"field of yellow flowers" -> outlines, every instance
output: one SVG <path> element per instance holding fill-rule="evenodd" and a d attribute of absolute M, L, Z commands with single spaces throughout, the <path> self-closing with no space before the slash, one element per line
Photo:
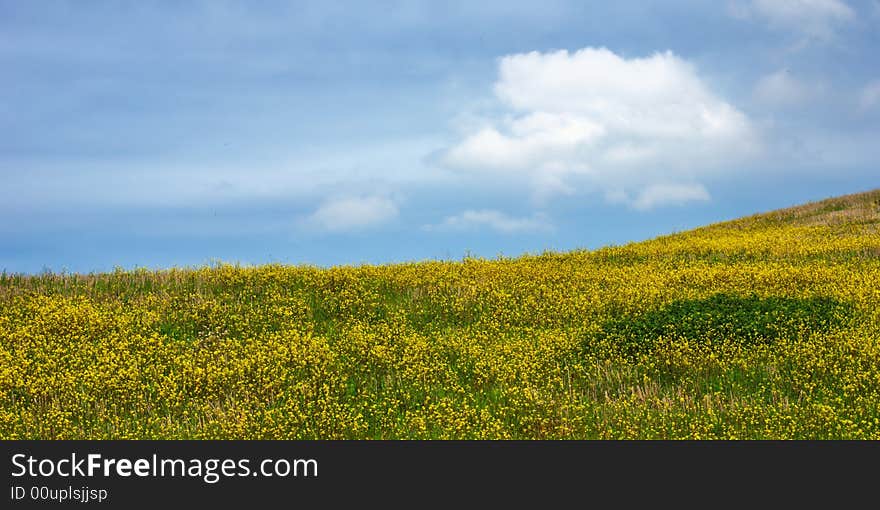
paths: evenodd
<path fill-rule="evenodd" d="M 879 190 L 736 220 L 638 243 L 595 250 L 506 258 L 321 269 L 307 266 L 216 267 L 89 274 L 0 275 L 0 439 L 198 438 L 275 439 L 680 438 L 835 438 L 880 439 L 880 194 Z"/>

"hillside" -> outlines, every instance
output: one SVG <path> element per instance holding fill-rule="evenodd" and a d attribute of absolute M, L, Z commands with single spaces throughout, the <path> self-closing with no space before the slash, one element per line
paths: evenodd
<path fill-rule="evenodd" d="M 0 438 L 275 438 L 522 438 L 743 438 L 880 439 L 880 189 L 770 212 L 624 246 L 496 260 L 469 258 L 461 261 L 330 268 L 271 265 L 252 268 L 229 266 L 81 275 L 0 275 Z"/>
<path fill-rule="evenodd" d="M 873 227 L 872 232 L 877 232 L 877 227 L 880 222 L 880 189 L 866 192 L 841 196 L 757 215 L 734 222 L 747 224 L 751 221 L 764 221 L 795 225 L 838 226 L 850 224 L 855 225 L 869 225 Z"/>

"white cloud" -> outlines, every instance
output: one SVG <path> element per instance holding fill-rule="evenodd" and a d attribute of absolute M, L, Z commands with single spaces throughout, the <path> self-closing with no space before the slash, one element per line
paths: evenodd
<path fill-rule="evenodd" d="M 525 178 L 533 190 L 533 197 L 544 198 L 555 193 L 571 193 L 578 182 L 587 181 L 599 189 L 641 189 L 660 182 L 691 181 L 754 153 L 758 145 L 750 121 L 744 114 L 712 92 L 691 64 L 668 51 L 641 58 L 624 58 L 605 48 L 585 48 L 573 53 L 564 50 L 548 53 L 533 52 L 506 56 L 499 62 L 499 75 L 494 87 L 495 95 L 508 110 L 508 115 L 465 135 L 462 141 L 445 151 L 439 159 L 444 166 L 461 171 L 490 172 L 509 178 Z"/>
<path fill-rule="evenodd" d="M 754 91 L 754 96 L 759 102 L 772 107 L 789 107 L 799 105 L 817 96 L 821 91 L 821 85 L 809 85 L 791 75 L 789 71 L 783 69 L 764 76 L 757 82 Z"/>
<path fill-rule="evenodd" d="M 333 199 L 325 202 L 312 214 L 302 220 L 302 225 L 324 231 L 338 232 L 359 230 L 387 223 L 397 217 L 399 213 L 397 206 L 391 199 L 378 196 Z"/>
<path fill-rule="evenodd" d="M 682 205 L 689 202 L 698 201 L 709 201 L 711 197 L 708 192 L 702 185 L 696 184 L 656 184 L 648 187 L 641 191 L 635 199 L 630 203 L 633 207 L 639 210 L 648 210 L 663 205 Z"/>
<path fill-rule="evenodd" d="M 545 215 L 538 213 L 530 217 L 518 218 L 509 216 L 501 212 L 494 210 L 482 209 L 484 210 L 467 210 L 457 215 L 447 217 L 439 225 L 426 225 L 423 229 L 431 231 L 457 231 L 476 230 L 482 228 L 489 228 L 506 234 L 548 231 L 553 230 L 553 226 Z"/>
<path fill-rule="evenodd" d="M 863 110 L 868 110 L 880 105 L 880 80 L 876 80 L 869 83 L 862 89 L 859 100 L 859 104 Z"/>
<path fill-rule="evenodd" d="M 744 18 L 758 18 L 768 23 L 771 27 L 794 31 L 815 39 L 826 40 L 831 38 L 839 25 L 852 21 L 856 18 L 855 12 L 844 2 L 840 0 L 753 0 L 746 2 L 735 2 L 730 10 L 735 17 Z"/>
<path fill-rule="evenodd" d="M 455 166 L 477 166 L 501 169 L 528 169 L 541 164 L 552 154 L 570 154 L 604 134 L 604 128 L 588 119 L 567 113 L 534 112 L 525 116 L 506 121 L 507 134 L 502 133 L 496 128 L 491 126 L 482 128 L 447 153 L 447 162 Z"/>

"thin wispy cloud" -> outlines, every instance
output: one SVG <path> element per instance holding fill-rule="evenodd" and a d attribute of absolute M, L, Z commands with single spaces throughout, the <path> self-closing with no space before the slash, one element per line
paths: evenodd
<path fill-rule="evenodd" d="M 856 19 L 856 13 L 847 3 L 840 0 L 735 0 L 729 4 L 729 12 L 735 17 L 747 20 L 756 20 L 765 24 L 771 28 L 789 31 L 800 34 L 811 39 L 821 41 L 828 41 L 842 28 Z"/>
<path fill-rule="evenodd" d="M 863 111 L 868 111 L 880 107 L 880 78 L 865 85 L 860 92 L 859 99 L 859 105 Z"/>
<path fill-rule="evenodd" d="M 300 225 L 315 230 L 335 233 L 357 231 L 376 227 L 387 223 L 397 218 L 399 211 L 397 206 L 390 198 L 377 196 L 370 196 L 366 197 L 352 197 L 333 199 L 325 201 L 311 214 L 301 220 Z"/>
<path fill-rule="evenodd" d="M 760 104 L 772 108 L 787 108 L 801 105 L 806 102 L 817 98 L 823 91 L 823 86 L 817 83 L 805 81 L 794 76 L 786 68 L 761 77 L 754 87 L 754 96 Z"/>
<path fill-rule="evenodd" d="M 425 231 L 471 231 L 489 229 L 505 234 L 549 232 L 553 231 L 554 227 L 547 216 L 541 213 L 537 213 L 529 217 L 513 217 L 497 210 L 485 209 L 478 210 L 466 210 L 459 214 L 446 217 L 439 224 L 422 226 Z"/>
<path fill-rule="evenodd" d="M 711 199 L 709 192 L 701 185 L 697 184 L 654 184 L 640 191 L 631 204 L 637 210 L 645 211 L 653 209 L 660 206 L 668 206 L 670 205 L 681 206 L 691 202 L 705 202 Z"/>

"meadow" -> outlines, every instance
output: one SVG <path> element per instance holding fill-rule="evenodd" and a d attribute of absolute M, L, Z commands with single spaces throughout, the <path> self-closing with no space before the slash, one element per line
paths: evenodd
<path fill-rule="evenodd" d="M 880 189 L 726 222 L 624 246 L 507 258 L 323 268 L 275 265 L 253 267 L 219 264 L 210 267 L 81 274 L 0 275 L 0 439 L 709 439 L 880 439 Z"/>

